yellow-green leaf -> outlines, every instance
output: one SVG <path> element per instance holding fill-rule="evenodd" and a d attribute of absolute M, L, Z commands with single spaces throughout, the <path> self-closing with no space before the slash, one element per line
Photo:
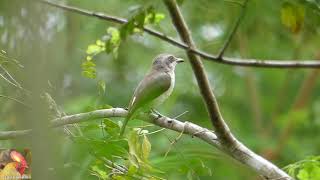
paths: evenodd
<path fill-rule="evenodd" d="M 86 53 L 90 55 L 95 54 L 96 54 L 102 51 L 102 47 L 99 46 L 95 44 L 92 44 L 88 46 Z"/>
<path fill-rule="evenodd" d="M 145 134 L 143 139 L 142 146 L 142 151 L 143 159 L 146 163 L 147 162 L 151 151 L 151 144 L 148 139 L 146 135 Z"/>
<path fill-rule="evenodd" d="M 128 159 L 129 159 L 130 164 L 136 167 L 137 168 L 139 168 L 139 162 L 138 157 L 134 154 L 129 153 Z"/>
<path fill-rule="evenodd" d="M 290 3 L 289 2 L 285 2 L 282 6 L 281 13 L 281 18 L 282 24 L 292 31 L 290 32 L 296 33 L 300 32 L 301 29 L 304 22 L 305 12 L 305 8 L 303 5 Z"/>
<path fill-rule="evenodd" d="M 129 149 L 129 153 L 133 155 L 135 155 L 135 157 L 139 159 L 140 156 L 139 155 L 141 151 L 139 140 L 139 136 L 136 130 L 132 130 L 134 131 L 131 131 L 128 139 Z"/>
<path fill-rule="evenodd" d="M 106 86 L 105 81 L 99 80 L 98 83 L 98 87 L 99 93 L 100 95 L 104 95 L 106 91 Z"/>

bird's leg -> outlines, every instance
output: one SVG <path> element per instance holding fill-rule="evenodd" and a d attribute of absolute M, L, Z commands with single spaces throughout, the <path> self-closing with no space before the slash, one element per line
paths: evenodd
<path fill-rule="evenodd" d="M 161 114 L 156 110 L 152 108 L 151 107 L 150 112 L 155 114 L 159 117 L 157 117 L 158 119 L 164 116 Z"/>

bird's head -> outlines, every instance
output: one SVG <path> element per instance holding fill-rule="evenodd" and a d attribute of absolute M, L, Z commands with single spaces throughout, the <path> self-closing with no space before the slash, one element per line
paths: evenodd
<path fill-rule="evenodd" d="M 180 58 L 178 58 L 170 54 L 160 54 L 154 59 L 153 64 L 152 66 L 153 70 L 161 70 L 170 71 L 174 71 L 175 67 L 178 63 L 184 62 L 184 60 Z"/>
<path fill-rule="evenodd" d="M 26 168 L 28 168 L 27 162 L 26 161 L 24 157 L 18 152 L 14 150 L 13 149 L 10 153 L 10 156 L 13 161 L 16 162 L 16 168 L 19 172 L 22 176 L 23 175 Z"/>

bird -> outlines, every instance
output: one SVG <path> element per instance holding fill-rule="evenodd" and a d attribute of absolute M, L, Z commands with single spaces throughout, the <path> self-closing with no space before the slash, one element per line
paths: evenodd
<path fill-rule="evenodd" d="M 5 180 L 10 179 L 14 180 L 17 179 L 21 179 L 26 169 L 27 168 L 28 168 L 27 162 L 23 156 L 18 152 L 15 150 L 7 150 L 1 153 L 4 156 L 0 156 L 6 158 L 10 157 L 10 159 L 6 159 L 5 161 L 2 161 L 7 163 L 2 165 L 4 165 L 4 167 L 0 172 L 0 180 Z"/>
<path fill-rule="evenodd" d="M 175 69 L 176 65 L 184 61 L 183 59 L 175 57 L 174 55 L 168 54 L 160 54 L 154 58 L 153 62 L 151 66 L 151 69 L 144 77 L 140 82 L 135 90 L 131 99 L 128 106 L 128 112 L 120 131 L 120 138 L 124 134 L 126 125 L 131 118 L 139 111 L 143 109 L 149 109 L 157 106 L 163 103 L 171 94 L 173 90 L 175 83 Z"/>

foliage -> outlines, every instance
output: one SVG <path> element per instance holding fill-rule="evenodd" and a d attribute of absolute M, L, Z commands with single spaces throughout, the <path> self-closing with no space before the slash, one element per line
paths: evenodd
<path fill-rule="evenodd" d="M 156 13 L 154 7 L 150 6 L 146 8 L 140 7 L 135 8 L 133 14 L 134 14 L 128 21 L 128 22 L 123 25 L 118 29 L 114 27 L 108 27 L 106 36 L 105 34 L 102 39 L 98 39 L 95 44 L 90 44 L 87 49 L 86 54 L 86 61 L 82 63 L 82 69 L 83 69 L 82 73 L 85 77 L 94 79 L 96 76 L 96 71 L 95 67 L 96 65 L 93 60 L 93 57 L 101 53 L 102 52 L 106 52 L 107 54 L 112 53 L 115 59 L 118 57 L 118 49 L 122 41 L 123 41 L 129 36 L 135 33 L 142 33 L 142 30 L 145 25 L 151 24 L 155 25 L 159 25 L 160 21 L 164 19 L 164 14 Z"/>
<path fill-rule="evenodd" d="M 314 157 L 309 157 L 305 159 L 289 165 L 284 168 L 288 172 L 290 176 L 294 177 L 300 180 L 313 180 L 320 179 L 320 156 L 312 156 Z"/>
<path fill-rule="evenodd" d="M 282 23 L 294 33 L 298 33 L 301 29 L 301 27 L 303 23 L 305 15 L 305 7 L 299 4 L 295 4 L 287 2 L 282 5 L 281 15 Z"/>

